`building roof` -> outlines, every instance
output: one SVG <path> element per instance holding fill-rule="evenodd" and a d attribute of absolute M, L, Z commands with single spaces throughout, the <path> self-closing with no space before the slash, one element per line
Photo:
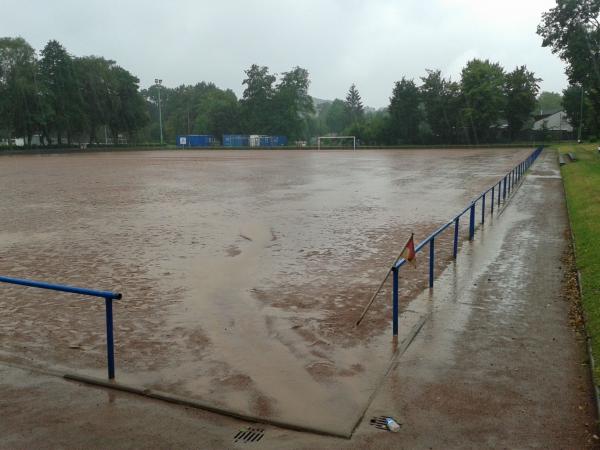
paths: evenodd
<path fill-rule="evenodd" d="M 561 131 L 572 132 L 574 127 L 570 124 L 564 111 L 559 111 L 555 113 L 544 117 L 534 122 L 532 129 L 535 130 L 540 130 L 545 129 L 551 131 Z"/>

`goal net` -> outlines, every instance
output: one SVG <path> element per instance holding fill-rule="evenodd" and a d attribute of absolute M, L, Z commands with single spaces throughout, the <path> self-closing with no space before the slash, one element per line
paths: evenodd
<path fill-rule="evenodd" d="M 322 136 L 317 138 L 317 149 L 320 150 L 323 148 L 348 148 L 350 147 L 354 150 L 356 150 L 356 136 Z"/>

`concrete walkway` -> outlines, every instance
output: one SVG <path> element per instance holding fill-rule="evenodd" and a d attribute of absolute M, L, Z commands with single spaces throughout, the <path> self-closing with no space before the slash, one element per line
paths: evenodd
<path fill-rule="evenodd" d="M 407 316 L 423 318 L 426 322 L 379 389 L 364 418 L 350 440 L 300 433 L 273 427 L 255 426 L 265 430 L 264 438 L 255 443 L 236 443 L 233 436 L 250 424 L 222 416 L 67 381 L 57 377 L 0 364 L 0 448 L 80 447 L 91 448 L 115 447 L 242 448 L 564 448 L 572 449 L 595 448 L 595 417 L 584 344 L 568 324 L 569 304 L 562 296 L 561 285 L 564 271 L 561 258 L 567 249 L 568 224 L 562 186 L 555 153 L 544 153 L 504 211 L 479 230 L 474 243 L 464 245 L 457 262 L 442 273 L 433 291 L 426 291 L 407 305 Z M 397 435 L 370 426 L 370 418 L 392 414 L 403 426 Z"/>
<path fill-rule="evenodd" d="M 368 412 L 368 416 L 393 415 L 404 425 L 398 435 L 386 434 L 379 443 L 404 448 L 539 448 L 573 449 L 596 448 L 596 422 L 587 357 L 582 339 L 569 325 L 569 305 L 561 290 L 564 273 L 562 257 L 568 249 L 569 228 L 561 178 L 555 152 L 545 151 L 505 210 L 479 232 L 474 244 L 465 246 L 455 267 L 449 267 L 437 282 L 431 297 L 425 292 L 410 309 L 420 308 L 431 313 L 421 332 L 399 362 Z"/>

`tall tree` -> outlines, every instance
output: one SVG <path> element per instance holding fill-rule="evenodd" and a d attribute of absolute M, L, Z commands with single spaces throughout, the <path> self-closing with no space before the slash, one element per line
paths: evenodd
<path fill-rule="evenodd" d="M 345 105 L 346 114 L 348 118 L 347 121 L 349 124 L 360 123 L 364 116 L 364 109 L 361 97 L 357 88 L 355 84 L 352 84 L 346 96 Z"/>
<path fill-rule="evenodd" d="M 239 121 L 240 117 L 239 104 L 234 92 L 230 90 L 222 90 L 216 88 L 208 93 L 203 104 L 202 109 L 198 116 L 197 122 L 199 130 L 208 134 L 212 134 L 220 139 L 224 134 L 241 132 Z"/>
<path fill-rule="evenodd" d="M 36 132 L 39 125 L 41 108 L 36 77 L 36 60 L 34 50 L 24 39 L 20 38 L 0 38 L 0 122 L 5 124 L 9 137 L 16 136 L 25 136 L 30 146 L 32 135 Z"/>
<path fill-rule="evenodd" d="M 567 74 L 571 85 L 582 85 L 592 108 L 590 114 L 594 116 L 594 124 L 600 115 L 600 0 L 556 0 L 556 6 L 543 14 L 542 21 L 537 30 L 538 34 L 543 37 L 543 47 L 550 47 L 553 53 L 558 54 L 561 59 L 567 63 Z"/>
<path fill-rule="evenodd" d="M 534 73 L 527 70 L 526 66 L 521 66 L 506 75 L 505 89 L 506 95 L 506 117 L 508 124 L 509 135 L 511 139 L 515 139 L 534 110 L 536 105 L 536 98 L 539 91 L 539 84 L 540 79 L 536 78 Z"/>
<path fill-rule="evenodd" d="M 463 119 L 475 143 L 487 142 L 491 137 L 491 129 L 503 117 L 506 104 L 504 92 L 505 77 L 503 68 L 498 63 L 492 63 L 488 60 L 475 59 L 468 62 L 461 74 L 461 88 L 464 100 Z"/>
<path fill-rule="evenodd" d="M 335 99 L 330 105 L 322 110 L 321 116 L 324 116 L 324 122 L 326 129 L 326 133 L 332 133 L 339 134 L 349 125 L 348 116 L 346 112 L 346 106 L 345 102 L 339 99 Z"/>
<path fill-rule="evenodd" d="M 398 142 L 403 143 L 416 143 L 419 132 L 419 128 L 421 116 L 420 103 L 420 95 L 419 90 L 413 80 L 409 80 L 404 77 L 400 81 L 396 82 L 390 100 L 389 110 L 391 126 L 391 132 Z"/>
<path fill-rule="evenodd" d="M 457 83 L 447 80 L 443 78 L 440 70 L 427 70 L 427 76 L 421 78 L 422 82 L 420 89 L 422 102 L 423 102 L 426 120 L 431 129 L 434 141 L 438 143 L 454 143 L 459 125 L 459 121 L 461 102 L 460 88 Z"/>
<path fill-rule="evenodd" d="M 111 134 L 113 142 L 117 142 L 118 134 L 127 133 L 131 136 L 148 121 L 144 100 L 139 92 L 138 79 L 113 61 L 91 56 L 92 57 L 75 58 L 75 68 L 85 100 L 82 106 L 85 116 L 91 142 L 96 142 L 99 127 L 106 127 L 104 131 Z"/>
<path fill-rule="evenodd" d="M 241 101 L 241 106 L 242 118 L 245 130 L 250 133 L 264 134 L 270 133 L 272 126 L 272 102 L 275 91 L 274 84 L 276 80 L 276 76 L 269 73 L 268 67 L 263 67 L 253 64 L 246 72 L 246 79 L 242 80 L 245 87 Z"/>
<path fill-rule="evenodd" d="M 90 142 L 94 143 L 98 141 L 97 134 L 99 127 L 108 125 L 114 102 L 113 96 L 114 96 L 113 90 L 109 81 L 110 75 L 110 69 L 115 62 L 100 57 L 88 56 L 88 57 L 75 58 L 74 62 L 77 75 L 81 88 L 85 95 L 82 107 L 86 120 Z"/>
<path fill-rule="evenodd" d="M 139 79 L 123 68 L 114 64 L 110 69 L 109 77 L 108 81 L 110 85 L 111 102 L 111 106 L 109 118 L 109 123 L 113 136 L 113 143 L 118 143 L 118 134 L 123 132 L 127 133 L 130 137 L 134 135 L 135 131 L 145 125 L 148 120 L 147 114 L 144 102 L 139 92 Z"/>
<path fill-rule="evenodd" d="M 296 66 L 294 69 L 288 72 L 284 72 L 280 81 L 276 88 L 273 100 L 273 109 L 275 113 L 272 120 L 275 133 L 289 136 L 293 139 L 305 137 L 306 121 L 309 115 L 314 113 L 314 107 L 312 98 L 308 93 L 308 88 L 310 84 L 308 70 Z"/>
<path fill-rule="evenodd" d="M 556 0 L 556 6 L 542 15 L 542 22 L 538 27 L 537 33 L 543 38 L 542 46 L 551 48 L 553 53 L 558 54 L 567 64 L 567 73 L 571 82 L 576 83 L 582 83 L 586 86 L 593 86 L 597 88 L 600 84 L 600 0 Z"/>
<path fill-rule="evenodd" d="M 46 107 L 43 114 L 43 122 L 44 134 L 47 138 L 50 132 L 55 132 L 57 140 L 60 144 L 64 135 L 66 135 L 70 144 L 72 132 L 81 129 L 83 125 L 82 114 L 83 102 L 72 58 L 58 41 L 50 40 L 41 52 L 41 58 L 38 65 L 40 87 Z"/>

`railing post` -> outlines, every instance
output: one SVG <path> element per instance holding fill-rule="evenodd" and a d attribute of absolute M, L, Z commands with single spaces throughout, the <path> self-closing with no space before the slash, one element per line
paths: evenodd
<path fill-rule="evenodd" d="M 501 202 L 501 198 L 502 184 L 502 180 L 500 180 L 498 184 L 498 202 L 497 200 L 498 209 L 500 208 Z"/>
<path fill-rule="evenodd" d="M 475 203 L 471 203 L 470 213 L 469 234 L 469 240 L 472 241 L 474 237 L 475 223 Z"/>
<path fill-rule="evenodd" d="M 493 214 L 494 210 L 495 191 L 495 186 L 492 187 L 491 196 L 491 214 Z"/>
<path fill-rule="evenodd" d="M 454 233 L 453 254 L 453 258 L 455 259 L 457 258 L 458 244 L 459 224 L 459 217 L 456 217 L 454 227 Z"/>
<path fill-rule="evenodd" d="M 507 176 L 504 177 L 503 190 L 503 201 L 506 201 L 507 187 Z"/>
<path fill-rule="evenodd" d="M 114 355 L 113 321 L 112 299 L 108 297 L 105 298 L 106 322 L 106 331 L 107 347 L 108 369 L 108 378 L 112 380 L 115 378 Z"/>
<path fill-rule="evenodd" d="M 485 212 L 486 198 L 486 194 L 484 193 L 482 198 L 482 202 L 481 219 L 481 224 L 483 225 L 485 221 Z"/>
<path fill-rule="evenodd" d="M 433 289 L 434 281 L 434 269 L 435 247 L 435 238 L 431 238 L 429 246 L 430 253 L 429 266 L 429 287 Z"/>
<path fill-rule="evenodd" d="M 393 281 L 393 296 L 392 294 L 393 300 L 393 336 L 398 336 L 398 317 L 399 313 L 398 308 L 398 296 L 399 292 L 398 281 L 398 273 L 399 269 L 395 265 L 392 269 Z"/>

